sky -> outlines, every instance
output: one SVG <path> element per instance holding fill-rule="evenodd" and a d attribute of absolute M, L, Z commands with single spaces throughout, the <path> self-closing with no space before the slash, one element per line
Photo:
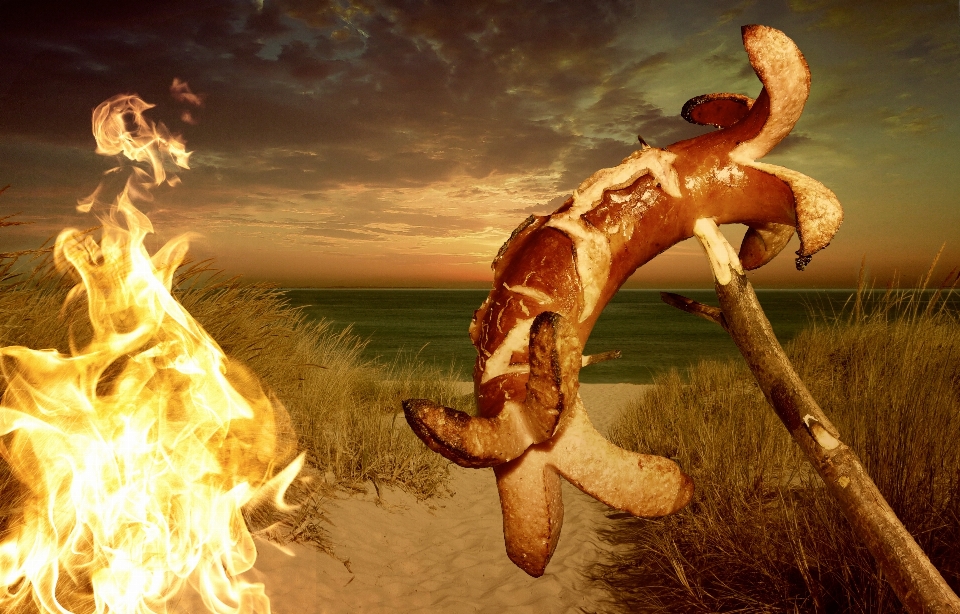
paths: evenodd
<path fill-rule="evenodd" d="M 946 243 L 936 279 L 960 263 L 960 12 L 957 1 L 861 0 L 578 1 L 210 0 L 35 2 L 0 0 L 0 188 L 0 213 L 30 224 L 0 229 L 0 251 L 36 247 L 66 227 L 88 228 L 97 224 L 94 214 L 77 212 L 77 199 L 89 195 L 115 161 L 95 154 L 90 112 L 115 94 L 135 93 L 156 106 L 146 114 L 183 137 L 192 154 L 180 186 L 159 188 L 152 202 L 137 203 L 155 225 L 150 250 L 182 232 L 195 232 L 190 254 L 232 274 L 291 287 L 368 286 L 489 287 L 492 259 L 513 228 L 531 214 L 551 213 L 581 181 L 598 169 L 615 165 L 638 146 L 637 135 L 655 147 L 709 131 L 679 118 L 683 102 L 701 93 L 734 92 L 756 97 L 761 87 L 742 48 L 740 25 L 758 23 L 781 29 L 798 44 L 812 70 L 812 92 L 794 132 L 763 160 L 807 173 L 834 190 L 845 210 L 845 221 L 832 243 L 801 274 L 792 264 L 797 238 L 775 261 L 750 275 L 756 286 L 770 288 L 851 287 L 863 260 L 879 286 L 896 274 L 912 284 Z M 626 286 L 657 288 L 709 287 L 713 281 L 700 246 L 688 239 L 639 269 Z M 729 227 L 726 232 L 736 246 L 744 228 Z"/>

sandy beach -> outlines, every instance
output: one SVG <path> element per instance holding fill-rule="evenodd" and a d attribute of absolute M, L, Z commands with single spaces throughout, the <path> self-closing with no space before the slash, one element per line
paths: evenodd
<path fill-rule="evenodd" d="M 558 548 L 544 576 L 534 580 L 512 564 L 506 556 L 502 533 L 502 518 L 492 469 L 474 470 L 451 465 L 451 497 L 420 502 L 402 491 L 383 488 L 378 496 L 372 486 L 365 495 L 337 497 L 324 506 L 335 557 L 308 546 L 295 544 L 286 548 L 293 557 L 268 542 L 258 541 L 258 562 L 247 578 L 264 582 L 275 614 L 302 614 L 352 612 L 508 612 L 514 613 L 605 612 L 606 593 L 590 583 L 581 575 L 606 547 L 596 537 L 595 528 L 609 521 L 605 515 L 612 510 L 564 482 L 565 521 Z M 593 384 L 581 386 L 581 394 L 592 421 L 604 433 L 625 403 L 641 392 L 645 386 L 626 384 Z"/>

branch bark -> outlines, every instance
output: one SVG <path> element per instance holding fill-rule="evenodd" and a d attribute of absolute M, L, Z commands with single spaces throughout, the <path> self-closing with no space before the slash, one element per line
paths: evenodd
<path fill-rule="evenodd" d="M 618 359 L 621 358 L 622 354 L 620 350 L 613 350 L 602 353 L 582 356 L 582 361 L 581 366 L 584 367 L 601 362 Z"/>
<path fill-rule="evenodd" d="M 720 310 L 675 294 L 661 293 L 662 300 L 682 310 L 718 323 L 725 328 L 739 348 L 767 400 L 822 479 L 829 493 L 836 499 L 855 532 L 875 558 L 881 571 L 904 606 L 910 613 L 960 612 L 960 600 L 897 517 L 865 470 L 855 452 L 845 444 L 799 377 L 776 338 L 751 285 L 745 276 L 732 249 L 725 240 L 727 254 L 715 252 L 698 233 L 713 267 Z M 711 236 L 714 246 L 717 236 Z"/>

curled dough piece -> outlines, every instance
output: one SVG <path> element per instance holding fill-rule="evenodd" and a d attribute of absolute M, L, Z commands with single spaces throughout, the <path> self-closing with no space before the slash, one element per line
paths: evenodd
<path fill-rule="evenodd" d="M 793 225 L 770 223 L 768 224 L 758 224 L 748 228 L 740 247 L 739 254 L 740 261 L 746 270 L 754 270 L 768 263 L 787 246 L 795 231 Z"/>
<path fill-rule="evenodd" d="M 503 513 L 506 550 L 512 561 L 533 577 L 542 575 L 556 547 L 562 525 L 563 509 L 559 479 L 561 475 L 581 490 L 611 506 L 639 516 L 658 516 L 675 512 L 687 504 L 693 493 L 693 483 L 671 459 L 628 452 L 608 442 L 591 424 L 578 394 L 579 371 L 582 359 L 575 328 L 561 315 L 546 311 L 535 318 L 530 335 L 530 374 L 525 405 L 511 414 L 518 426 L 509 431 L 497 430 L 504 412 L 491 419 L 479 418 L 423 400 L 404 401 L 404 408 L 409 424 L 429 446 L 462 466 L 494 466 Z M 505 457 L 522 445 L 510 437 L 523 430 L 527 442 L 535 432 L 548 434 L 506 461 L 497 461 L 489 451 Z"/>
<path fill-rule="evenodd" d="M 532 576 L 538 577 L 543 574 L 559 540 L 563 516 L 559 475 L 584 492 L 614 508 L 642 517 L 654 517 L 674 513 L 687 505 L 694 493 L 694 482 L 672 461 L 663 457 L 633 453 L 613 445 L 593 427 L 578 396 L 566 411 L 557 432 L 549 441 L 531 447 L 519 458 L 495 468 L 504 522 L 504 532 L 507 554 L 514 563 Z"/>
<path fill-rule="evenodd" d="M 607 442 L 590 424 L 578 395 L 579 368 L 595 362 L 581 353 L 600 312 L 635 270 L 675 244 L 697 234 L 709 247 L 706 253 L 715 271 L 763 266 L 785 248 L 795 231 L 799 235 L 798 268 L 806 265 L 813 253 L 827 246 L 841 224 L 842 211 L 835 195 L 821 183 L 796 171 L 758 161 L 791 132 L 804 107 L 810 88 L 810 71 L 797 46 L 782 32 L 759 24 L 742 27 L 743 43 L 751 64 L 764 87 L 756 98 L 727 93 L 699 95 L 684 105 L 682 116 L 692 122 L 720 128 L 660 149 L 645 144 L 613 167 L 597 170 L 551 215 L 529 217 L 512 233 L 493 261 L 494 287 L 471 321 L 470 335 L 477 352 L 474 375 L 478 417 L 420 399 L 403 402 L 408 423 L 427 445 L 464 467 L 494 467 L 501 496 L 506 544 L 511 559 L 533 576 L 542 573 L 555 547 L 563 519 L 558 478 L 562 477 L 602 501 L 636 515 L 660 515 L 678 510 L 691 498 L 692 483 L 671 460 L 629 453 Z M 715 224 L 743 223 L 749 227 L 738 255 L 721 241 Z"/>
<path fill-rule="evenodd" d="M 558 314 L 544 311 L 536 317 L 531 325 L 529 342 L 530 374 L 523 403 L 508 401 L 495 417 L 475 417 L 455 409 L 439 405 L 427 399 L 414 399 L 403 401 L 405 416 L 412 430 L 433 450 L 464 467 L 489 467 L 512 460 L 523 453 L 529 446 L 546 440 L 552 436 L 562 410 L 577 393 L 579 385 L 578 374 L 582 360 L 579 342 L 572 326 Z"/>

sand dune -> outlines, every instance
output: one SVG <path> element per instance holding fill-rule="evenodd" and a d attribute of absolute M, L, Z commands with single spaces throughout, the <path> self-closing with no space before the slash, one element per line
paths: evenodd
<path fill-rule="evenodd" d="M 595 529 L 611 510 L 564 482 L 565 515 L 561 538 L 553 559 L 542 578 L 533 579 L 513 565 L 506 556 L 502 533 L 502 519 L 492 470 L 470 470 L 451 465 L 453 497 L 420 502 L 399 490 L 381 489 L 379 498 L 371 486 L 366 495 L 337 498 L 324 507 L 336 557 L 302 545 L 292 545 L 292 557 L 267 542 L 258 542 L 259 557 L 251 577 L 264 582 L 275 614 L 298 614 L 353 612 L 509 612 L 513 613 L 606 612 L 604 591 L 586 581 L 581 574 L 606 546 L 596 538 Z M 603 433 L 625 402 L 642 391 L 642 386 L 623 384 L 582 386 L 582 398 L 593 422 Z"/>

